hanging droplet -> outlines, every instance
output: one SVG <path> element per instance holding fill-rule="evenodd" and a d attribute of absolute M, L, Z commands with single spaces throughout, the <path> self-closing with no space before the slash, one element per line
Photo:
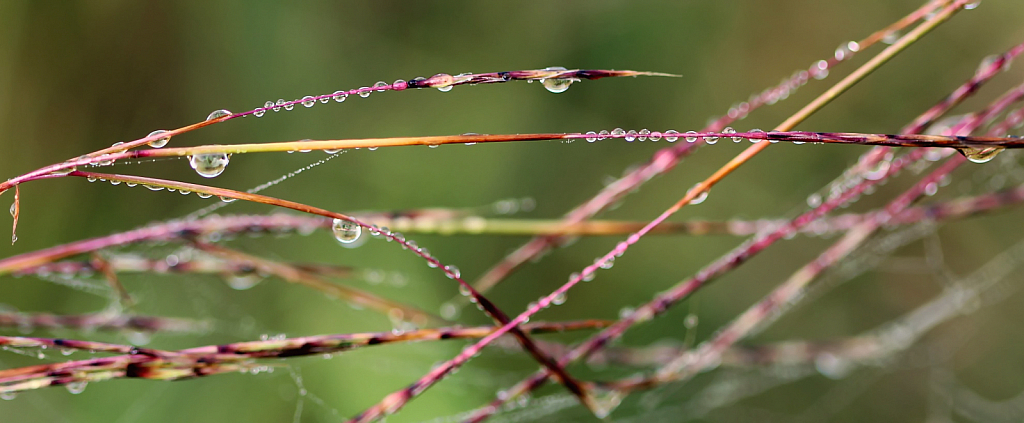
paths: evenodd
<path fill-rule="evenodd" d="M 624 137 L 624 136 L 626 132 L 621 128 L 615 128 L 615 129 L 611 131 L 610 136 L 619 138 Z"/>
<path fill-rule="evenodd" d="M 466 297 L 470 296 L 472 292 L 466 284 L 460 283 L 458 289 L 459 294 Z"/>
<path fill-rule="evenodd" d="M 446 275 L 451 279 L 459 278 L 461 277 L 461 273 L 459 269 L 455 266 L 453 265 L 448 265 L 444 267 L 444 268 Z"/>
<path fill-rule="evenodd" d="M 12 203 L 9 210 L 12 217 L 15 216 L 15 215 L 17 211 L 17 203 Z"/>
<path fill-rule="evenodd" d="M 586 141 L 589 142 L 593 143 L 594 142 L 598 139 L 597 134 L 597 133 L 593 131 L 589 131 L 585 134 L 586 136 Z"/>
<path fill-rule="evenodd" d="M 218 176 L 223 173 L 230 160 L 230 156 L 225 153 L 209 153 L 205 154 L 197 154 L 189 157 L 190 166 L 201 176 L 207 178 L 212 178 Z"/>
<path fill-rule="evenodd" d="M 709 190 L 702 190 L 688 203 L 692 205 L 697 205 L 703 203 L 707 198 L 709 194 Z M 693 190 L 700 189 L 696 187 L 691 188 L 690 192 L 686 193 L 689 195 Z"/>
<path fill-rule="evenodd" d="M 360 237 L 361 231 L 361 227 L 355 223 L 351 221 L 337 218 L 333 220 L 332 229 L 334 236 L 339 242 L 348 244 L 356 241 Z"/>
<path fill-rule="evenodd" d="M 964 10 L 971 10 L 975 9 L 980 5 L 981 1 L 982 0 L 977 0 L 972 2 L 964 4 L 963 7 Z"/>
<path fill-rule="evenodd" d="M 65 386 L 69 393 L 74 394 L 79 394 L 83 392 L 87 386 L 87 382 L 83 381 L 78 382 L 72 382 L 65 385 Z"/>
<path fill-rule="evenodd" d="M 649 137 L 650 141 L 655 142 L 659 141 L 662 137 L 662 133 L 657 131 L 655 131 L 651 133 Z"/>
<path fill-rule="evenodd" d="M 306 96 L 302 98 L 301 102 L 303 106 L 309 108 L 314 106 L 316 102 L 315 97 L 311 96 Z"/>
<path fill-rule="evenodd" d="M 722 133 L 727 134 L 734 134 L 738 131 L 731 127 L 727 127 L 722 130 Z M 739 137 L 731 137 L 733 141 L 733 142 L 738 143 L 743 141 L 743 138 Z"/>
<path fill-rule="evenodd" d="M 764 132 L 763 130 L 755 128 L 756 129 L 751 129 L 749 132 L 753 134 L 763 134 Z M 756 138 L 749 138 L 750 143 L 757 143 L 761 141 L 762 141 L 762 139 Z M 768 142 L 772 143 L 776 143 L 779 141 L 777 140 L 771 140 Z"/>
<path fill-rule="evenodd" d="M 677 141 L 680 133 L 674 130 L 668 130 L 663 134 L 665 138 L 666 141 L 671 142 L 675 142 Z"/>
<path fill-rule="evenodd" d="M 0 393 L 0 399 L 7 400 L 13 400 L 16 398 L 17 394 L 16 392 L 2 392 L 4 393 Z"/>
<path fill-rule="evenodd" d="M 248 290 L 259 284 L 264 278 L 257 273 L 242 273 L 238 274 L 225 275 L 224 279 L 228 286 L 236 290 Z"/>
<path fill-rule="evenodd" d="M 556 93 L 560 93 L 565 92 L 574 81 L 570 78 L 547 78 L 545 79 L 541 79 L 541 83 L 549 92 Z M 544 69 L 548 71 L 566 71 L 566 68 L 562 67 L 549 67 Z"/>
<path fill-rule="evenodd" d="M 169 141 L 170 137 L 164 137 L 148 142 L 148 145 L 153 148 L 160 148 L 165 146 Z M 164 130 L 155 130 L 146 136 L 149 137 L 156 136 L 168 132 Z"/>
<path fill-rule="evenodd" d="M 625 135 L 625 140 L 628 142 L 632 142 L 637 139 L 637 137 L 638 133 L 634 130 L 629 130 Z"/>
<path fill-rule="evenodd" d="M 612 389 L 595 386 L 589 390 L 588 395 L 590 402 L 587 404 L 591 411 L 597 418 L 602 419 L 606 418 L 612 411 L 619 406 L 627 394 L 623 391 L 616 389 Z"/>
<path fill-rule="evenodd" d="M 558 306 L 556 305 L 561 305 L 565 303 L 567 299 L 566 292 L 562 292 L 557 294 L 552 298 L 551 303 L 552 304 Z"/>
<path fill-rule="evenodd" d="M 974 163 L 986 163 L 990 161 L 1005 148 L 1001 147 L 996 147 L 968 147 L 960 148 L 957 150 L 970 161 Z"/>
<path fill-rule="evenodd" d="M 608 138 L 610 134 L 609 131 L 605 130 L 603 130 L 598 133 L 598 140 L 603 140 Z"/>
<path fill-rule="evenodd" d="M 647 128 L 640 130 L 638 133 L 637 139 L 640 141 L 646 141 L 651 132 Z"/>
<path fill-rule="evenodd" d="M 343 102 L 347 99 L 348 95 L 346 92 L 342 91 L 336 91 L 333 95 L 332 97 L 335 101 L 339 103 Z"/>
<path fill-rule="evenodd" d="M 225 116 L 229 116 L 233 113 L 225 109 L 220 109 L 214 111 L 210 113 L 206 119 L 206 121 L 209 121 L 225 117 Z"/>
<path fill-rule="evenodd" d="M 282 109 L 282 106 L 287 102 L 283 99 L 279 99 L 275 104 L 277 106 L 273 108 L 273 111 L 278 112 Z"/>
<path fill-rule="evenodd" d="M 319 101 L 323 104 L 328 104 L 332 97 L 324 96 L 319 99 Z"/>
<path fill-rule="evenodd" d="M 381 92 L 385 91 L 385 87 L 389 84 L 383 81 L 379 81 L 375 83 L 374 82 L 373 87 L 375 91 Z"/>
<path fill-rule="evenodd" d="M 692 130 L 686 132 L 685 140 L 689 143 L 693 143 L 697 141 L 697 132 Z"/>
<path fill-rule="evenodd" d="M 370 96 L 371 92 L 369 87 L 364 86 L 359 89 L 358 95 L 362 98 L 366 98 Z"/>

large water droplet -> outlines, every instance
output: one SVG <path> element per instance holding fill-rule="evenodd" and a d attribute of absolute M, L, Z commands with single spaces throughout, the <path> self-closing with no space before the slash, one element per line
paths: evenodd
<path fill-rule="evenodd" d="M 87 386 L 87 382 L 83 381 L 78 382 L 74 382 L 66 384 L 65 386 L 69 393 L 74 394 L 79 394 L 83 392 Z"/>
<path fill-rule="evenodd" d="M 566 293 L 565 292 L 561 292 L 554 296 L 551 301 L 551 304 L 556 305 L 561 305 L 565 303 L 567 299 Z"/>
<path fill-rule="evenodd" d="M 366 98 L 370 96 L 371 92 L 370 93 L 370 88 L 365 86 L 360 88 L 358 93 L 359 97 L 364 98 Z"/>
<path fill-rule="evenodd" d="M 385 91 L 384 86 L 385 88 L 388 84 L 383 81 L 379 81 L 373 84 L 373 89 L 374 87 L 375 91 L 381 92 Z"/>
<path fill-rule="evenodd" d="M 170 137 L 164 137 L 148 142 L 148 145 L 153 148 L 160 148 L 165 146 L 169 141 Z M 146 136 L 148 137 L 157 136 L 157 135 L 168 132 L 163 130 L 155 130 Z"/>
<path fill-rule="evenodd" d="M 550 92 L 555 93 L 560 93 L 565 92 L 574 81 L 569 78 L 549 78 L 541 80 L 541 84 Z M 563 67 L 549 67 L 544 70 L 553 71 L 564 71 L 567 69 Z"/>
<path fill-rule="evenodd" d="M 585 134 L 586 138 L 585 138 L 587 142 L 594 142 L 598 139 L 597 137 L 597 133 L 593 131 L 589 131 Z"/>
<path fill-rule="evenodd" d="M 333 220 L 332 229 L 334 236 L 339 242 L 347 244 L 355 242 L 360 237 L 361 231 L 361 227 L 355 223 L 351 221 L 337 218 Z"/>
<path fill-rule="evenodd" d="M 273 108 L 273 111 L 278 112 L 280 111 L 282 107 L 286 102 L 284 99 L 280 99 L 275 103 L 276 107 Z"/>
<path fill-rule="evenodd" d="M 707 199 L 709 194 L 709 190 L 703 190 L 697 194 L 692 200 L 688 203 L 692 205 L 697 205 L 703 203 Z M 700 189 L 697 187 L 695 187 L 690 189 L 693 190 Z M 686 193 L 689 195 L 691 192 Z"/>
<path fill-rule="evenodd" d="M 343 91 L 336 91 L 333 95 L 332 97 L 335 101 L 339 103 L 343 102 L 347 99 L 348 95 Z"/>
<path fill-rule="evenodd" d="M 0 393 L 0 399 L 7 400 L 13 400 L 16 398 L 17 394 L 16 392 L 2 392 L 4 393 Z"/>
<path fill-rule="evenodd" d="M 301 102 L 303 106 L 309 108 L 314 106 L 316 102 L 315 97 L 311 96 L 306 96 L 302 98 Z"/>
<path fill-rule="evenodd" d="M 651 132 L 647 128 L 640 130 L 638 133 L 637 139 L 640 141 L 646 141 Z"/>
<path fill-rule="evenodd" d="M 223 173 L 230 160 L 230 156 L 225 153 L 209 153 L 205 154 L 197 154 L 189 157 L 190 166 L 201 176 L 207 178 L 212 178 L 218 176 Z"/>
<path fill-rule="evenodd" d="M 239 273 L 235 274 L 231 274 L 224 276 L 224 280 L 232 289 L 239 290 L 248 290 L 260 283 L 264 278 L 257 273 Z"/>
<path fill-rule="evenodd" d="M 231 112 L 225 109 L 220 109 L 214 111 L 210 113 L 206 119 L 208 121 L 218 119 L 232 114 Z"/>
<path fill-rule="evenodd" d="M 1001 147 L 996 147 L 968 147 L 960 148 L 957 150 L 970 161 L 974 163 L 986 163 L 990 161 L 1005 148 Z"/>
<path fill-rule="evenodd" d="M 448 265 L 444 267 L 447 276 L 452 279 L 459 278 L 461 277 L 461 274 L 460 269 L 453 265 Z"/>
<path fill-rule="evenodd" d="M 663 133 L 664 136 L 666 141 L 671 142 L 675 142 L 677 141 L 680 133 L 674 130 L 669 130 Z"/>

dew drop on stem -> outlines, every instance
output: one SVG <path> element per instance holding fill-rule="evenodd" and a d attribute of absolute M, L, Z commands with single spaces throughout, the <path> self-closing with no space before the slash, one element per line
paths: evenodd
<path fill-rule="evenodd" d="M 309 108 L 313 107 L 316 104 L 315 97 L 311 96 L 306 96 L 302 98 L 301 103 L 304 107 Z"/>
<path fill-rule="evenodd" d="M 361 227 L 355 223 L 351 221 L 337 218 L 333 220 L 332 227 L 332 231 L 334 236 L 339 242 L 347 244 L 355 242 L 361 236 Z"/>
<path fill-rule="evenodd" d="M 65 386 L 69 393 L 74 394 L 79 394 L 83 392 L 87 386 L 87 382 L 83 381 L 78 382 L 72 382 L 65 385 Z"/>
<path fill-rule="evenodd" d="M 546 78 L 541 80 L 541 84 L 550 92 L 555 93 L 561 93 L 567 91 L 568 89 L 574 81 L 572 78 Z M 563 67 L 549 67 L 543 70 L 550 71 L 566 71 L 567 69 Z"/>
<path fill-rule="evenodd" d="M 277 106 L 273 108 L 274 113 L 275 112 L 279 112 L 282 108 L 282 106 L 287 102 L 283 99 L 279 99 L 276 103 L 273 103 Z"/>
<path fill-rule="evenodd" d="M 369 87 L 364 86 L 359 89 L 358 96 L 362 98 L 366 98 L 370 96 L 371 92 Z"/>
<path fill-rule="evenodd" d="M 197 154 L 189 157 L 190 166 L 201 176 L 207 178 L 213 178 L 218 176 L 223 173 L 230 160 L 230 156 L 225 153 L 208 153 L 204 154 Z"/>
<path fill-rule="evenodd" d="M 170 137 L 163 137 L 148 142 L 148 145 L 153 148 L 160 148 L 166 146 L 170 139 Z M 162 130 L 155 130 L 146 136 L 151 137 L 160 135 L 168 131 Z"/>
<path fill-rule="evenodd" d="M 206 121 L 209 121 L 225 117 L 226 116 L 230 116 L 232 113 L 228 110 L 224 109 L 220 109 L 214 111 L 210 113 L 206 119 Z"/>
<path fill-rule="evenodd" d="M 996 157 L 1005 148 L 1001 147 L 983 147 L 979 148 L 973 147 L 964 147 L 957 150 L 970 161 L 974 163 L 987 163 Z"/>

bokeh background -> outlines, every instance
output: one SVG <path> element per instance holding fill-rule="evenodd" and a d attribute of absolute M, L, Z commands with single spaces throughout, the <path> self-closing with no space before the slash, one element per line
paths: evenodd
<path fill-rule="evenodd" d="M 174 138 L 173 145 L 396 136 L 627 129 L 696 130 L 732 105 L 831 54 L 838 45 L 878 30 L 918 7 L 923 0 L 895 0 L 456 2 L 77 1 L 61 2 L 6 0 L 0 4 L 0 175 L 7 178 L 158 130 L 195 123 L 215 109 L 248 110 L 282 97 L 286 100 L 438 73 L 484 72 L 548 67 L 630 69 L 677 73 L 684 77 L 587 80 L 558 95 L 524 83 L 385 93 L 219 125 Z M 662 143 L 546 143 L 398 148 L 352 151 L 268 190 L 267 194 L 338 211 L 480 206 L 511 198 L 533 198 L 537 208 L 518 217 L 555 218 L 595 194 L 609 178 L 648 159 Z M 93 384 L 77 396 L 59 388 L 24 393 L 0 404 L 0 420 L 7 422 L 336 421 L 364 409 L 458 352 L 465 342 L 388 346 L 322 358 L 291 359 L 271 374 L 221 376 L 174 383 L 128 380 Z M 963 339 L 945 360 L 923 366 L 900 362 L 856 371 L 844 380 L 810 376 L 698 417 L 708 421 L 794 419 L 862 421 L 964 418 L 944 408 L 939 386 L 965 387 L 992 401 L 1014 398 L 1024 387 L 1020 295 L 945 325 L 933 337 L 954 332 Z M 941 292 L 945 276 L 968 274 L 1021 238 L 1019 210 L 944 225 L 868 272 L 781 320 L 751 343 L 850 336 L 882 324 Z M 806 130 L 894 132 L 971 75 L 981 60 L 1024 40 L 1024 2 L 987 0 L 975 10 L 961 13 L 799 127 Z M 216 329 L 203 336 L 152 336 L 149 347 L 174 348 L 257 339 L 264 334 L 301 335 L 390 330 L 388 319 L 272 278 L 247 291 L 234 291 L 217 278 L 125 274 L 122 282 L 140 299 L 139 312 L 210 320 Z M 24 185 L 18 244 L 0 246 L 2 257 L 186 215 L 213 200 L 69 179 Z M 790 217 L 866 148 L 779 144 L 718 185 L 704 204 L 685 209 L 673 219 Z M 611 318 L 682 279 L 742 241 L 734 237 L 651 236 L 591 283 L 574 288 L 565 305 L 546 311 L 536 319 Z M 386 282 L 343 281 L 432 311 L 457 293 L 453 283 L 395 245 L 373 240 L 356 249 L 340 248 L 328 233 L 303 237 L 238 239 L 228 245 L 266 257 L 347 265 L 382 272 Z M 660 319 L 628 333 L 624 346 L 687 338 L 683 317 L 695 313 L 700 322 L 690 335 L 700 342 L 832 242 L 826 239 L 801 237 L 779 244 Z M 421 421 L 455 414 L 481 404 L 537 367 L 522 355 L 490 350 L 388 421 Z M 517 312 L 621 241 L 616 236 L 581 240 L 523 268 L 489 296 L 506 311 Z M 198 182 L 244 190 L 323 158 L 323 153 L 235 155 L 225 174 L 209 182 L 194 174 L 183 159 L 118 166 L 115 171 Z M 667 175 L 648 183 L 605 218 L 651 219 L 745 146 L 721 143 L 701 150 Z M 528 238 L 520 236 L 414 236 L 417 242 L 472 280 Z M 0 278 L 0 303 L 17 310 L 82 313 L 101 310 L 107 300 L 33 278 Z M 737 129 L 771 128 L 853 68 L 847 63 L 777 105 L 757 111 L 736 125 Z M 1003 173 L 1004 185 L 1020 183 L 1021 168 L 1012 157 L 985 174 L 968 165 L 936 199 L 990 190 L 992 177 Z M 690 416 L 655 411 L 685 402 L 710 375 L 661 392 L 659 406 L 645 413 L 636 396 L 611 417 L 676 422 Z M 959 109 L 972 111 L 1021 80 L 1023 66 L 1015 66 Z M 881 204 L 913 179 L 910 174 L 849 209 L 862 210 Z M 594 418 L 579 406 L 534 417 L 541 421 L 590 421 Z M 123 335 L 35 331 L 30 335 L 138 342 Z M 589 378 L 610 378 L 631 372 L 578 365 L 572 370 Z M 0 351 L 0 368 L 40 363 L 36 358 Z M 270 212 L 266 206 L 233 203 L 224 213 Z M 488 319 L 467 310 L 462 324 L 485 324 Z M 157 255 L 163 246 L 132 250 Z M 861 64 L 876 48 L 853 59 Z M 66 359 L 51 352 L 44 361 Z M 550 386 L 542 395 L 562 393 Z"/>

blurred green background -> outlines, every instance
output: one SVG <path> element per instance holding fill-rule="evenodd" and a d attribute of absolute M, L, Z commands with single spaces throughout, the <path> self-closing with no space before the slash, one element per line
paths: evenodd
<path fill-rule="evenodd" d="M 862 38 L 917 8 L 922 0 L 744 1 L 399 2 L 131 1 L 50 2 L 5 0 L 0 9 L 0 177 L 11 177 L 122 141 L 200 121 L 215 109 L 250 110 L 269 100 L 292 99 L 438 73 L 485 72 L 548 67 L 630 69 L 683 74 L 682 78 L 631 78 L 585 81 L 558 95 L 524 83 L 387 93 L 233 121 L 174 138 L 173 145 L 396 136 L 628 129 L 689 130 L 834 51 L 840 43 Z M 538 207 L 521 217 L 555 218 L 596 193 L 609 178 L 647 160 L 662 143 L 546 143 L 398 148 L 352 151 L 264 193 L 337 211 L 479 206 L 510 198 L 532 197 Z M 58 388 L 23 393 L 12 401 L 0 401 L 0 420 L 7 422 L 335 421 L 360 411 L 460 351 L 463 341 L 378 347 L 323 359 L 301 358 L 271 374 L 219 376 L 175 383 L 129 380 L 92 384 L 79 396 Z M 992 400 L 1009 399 L 1024 389 L 1019 296 L 953 323 L 970 338 L 938 365 L 895 364 L 856 372 L 842 381 L 813 376 L 709 413 L 705 420 L 789 420 L 800 416 L 838 421 L 921 420 L 952 415 L 936 398 L 935 378 L 944 375 Z M 823 131 L 894 132 L 969 77 L 982 59 L 1024 41 L 1024 2 L 990 0 L 954 18 L 798 128 Z M 149 347 L 174 348 L 257 339 L 262 334 L 302 335 L 391 330 L 387 319 L 271 279 L 248 291 L 233 291 L 216 278 L 126 274 L 122 281 L 139 299 L 142 313 L 210 319 L 217 329 L 199 337 L 154 335 Z M 186 215 L 213 200 L 69 179 L 27 183 L 23 188 L 18 244 L 0 246 L 2 257 Z M 849 336 L 875 327 L 940 293 L 943 282 L 927 264 L 937 254 L 918 241 L 897 252 L 890 262 L 787 316 L 751 343 Z M 854 146 L 779 145 L 753 160 L 714 189 L 706 203 L 685 209 L 672 219 L 789 217 L 866 149 Z M 621 308 L 642 303 L 741 242 L 739 238 L 651 236 L 591 283 L 574 288 L 565 305 L 544 312 L 535 319 L 615 318 Z M 387 283 L 346 282 L 432 311 L 457 293 L 454 284 L 395 245 L 373 240 L 357 249 L 340 248 L 328 233 L 303 237 L 238 239 L 228 245 L 275 259 L 324 262 L 384 271 Z M 699 315 L 696 338 L 701 341 L 830 244 L 830 240 L 800 237 L 772 248 L 658 320 L 628 333 L 625 346 L 684 337 L 683 316 Z M 420 421 L 461 412 L 483 403 L 537 367 L 523 355 L 490 350 L 388 421 Z M 1020 238 L 1020 210 L 945 225 L 924 239 L 943 253 L 938 264 L 945 275 L 966 275 Z M 584 239 L 523 268 L 489 297 L 513 314 L 613 247 L 619 237 Z M 116 171 L 247 189 L 325 157 L 310 153 L 236 155 L 225 173 L 211 182 L 196 176 L 183 159 L 115 166 Z M 704 149 L 630 197 L 606 218 L 651 219 L 682 196 L 688 188 L 746 146 L 723 142 Z M 492 236 L 414 236 L 419 244 L 472 280 L 528 238 Z M 106 300 L 35 279 L 0 277 L 0 303 L 25 311 L 84 313 L 103 309 Z M 770 129 L 854 67 L 848 64 L 835 69 L 825 82 L 812 82 L 782 103 L 757 111 L 734 127 Z M 937 198 L 990 190 L 992 176 L 1005 172 L 1004 184 L 1020 183 L 1021 168 L 1012 157 L 985 174 L 968 165 Z M 1021 80 L 1019 63 L 960 109 L 974 110 Z M 878 206 L 911 181 L 910 174 L 850 209 Z M 678 421 L 684 415 L 645 415 L 629 403 L 612 418 Z M 37 332 L 30 335 L 128 342 L 122 335 Z M 594 421 L 580 406 L 540 419 L 544 421 Z M 0 351 L 0 369 L 38 363 L 37 359 Z M 696 388 L 668 388 L 661 407 L 684 402 Z M 589 378 L 608 378 L 628 373 L 577 366 L 573 371 Z M 269 212 L 263 205 L 232 204 L 223 213 Z M 488 319 L 467 310 L 461 323 L 486 324 Z M 877 46 L 852 60 L 862 64 Z M 158 254 L 160 246 L 134 250 Z"/>

